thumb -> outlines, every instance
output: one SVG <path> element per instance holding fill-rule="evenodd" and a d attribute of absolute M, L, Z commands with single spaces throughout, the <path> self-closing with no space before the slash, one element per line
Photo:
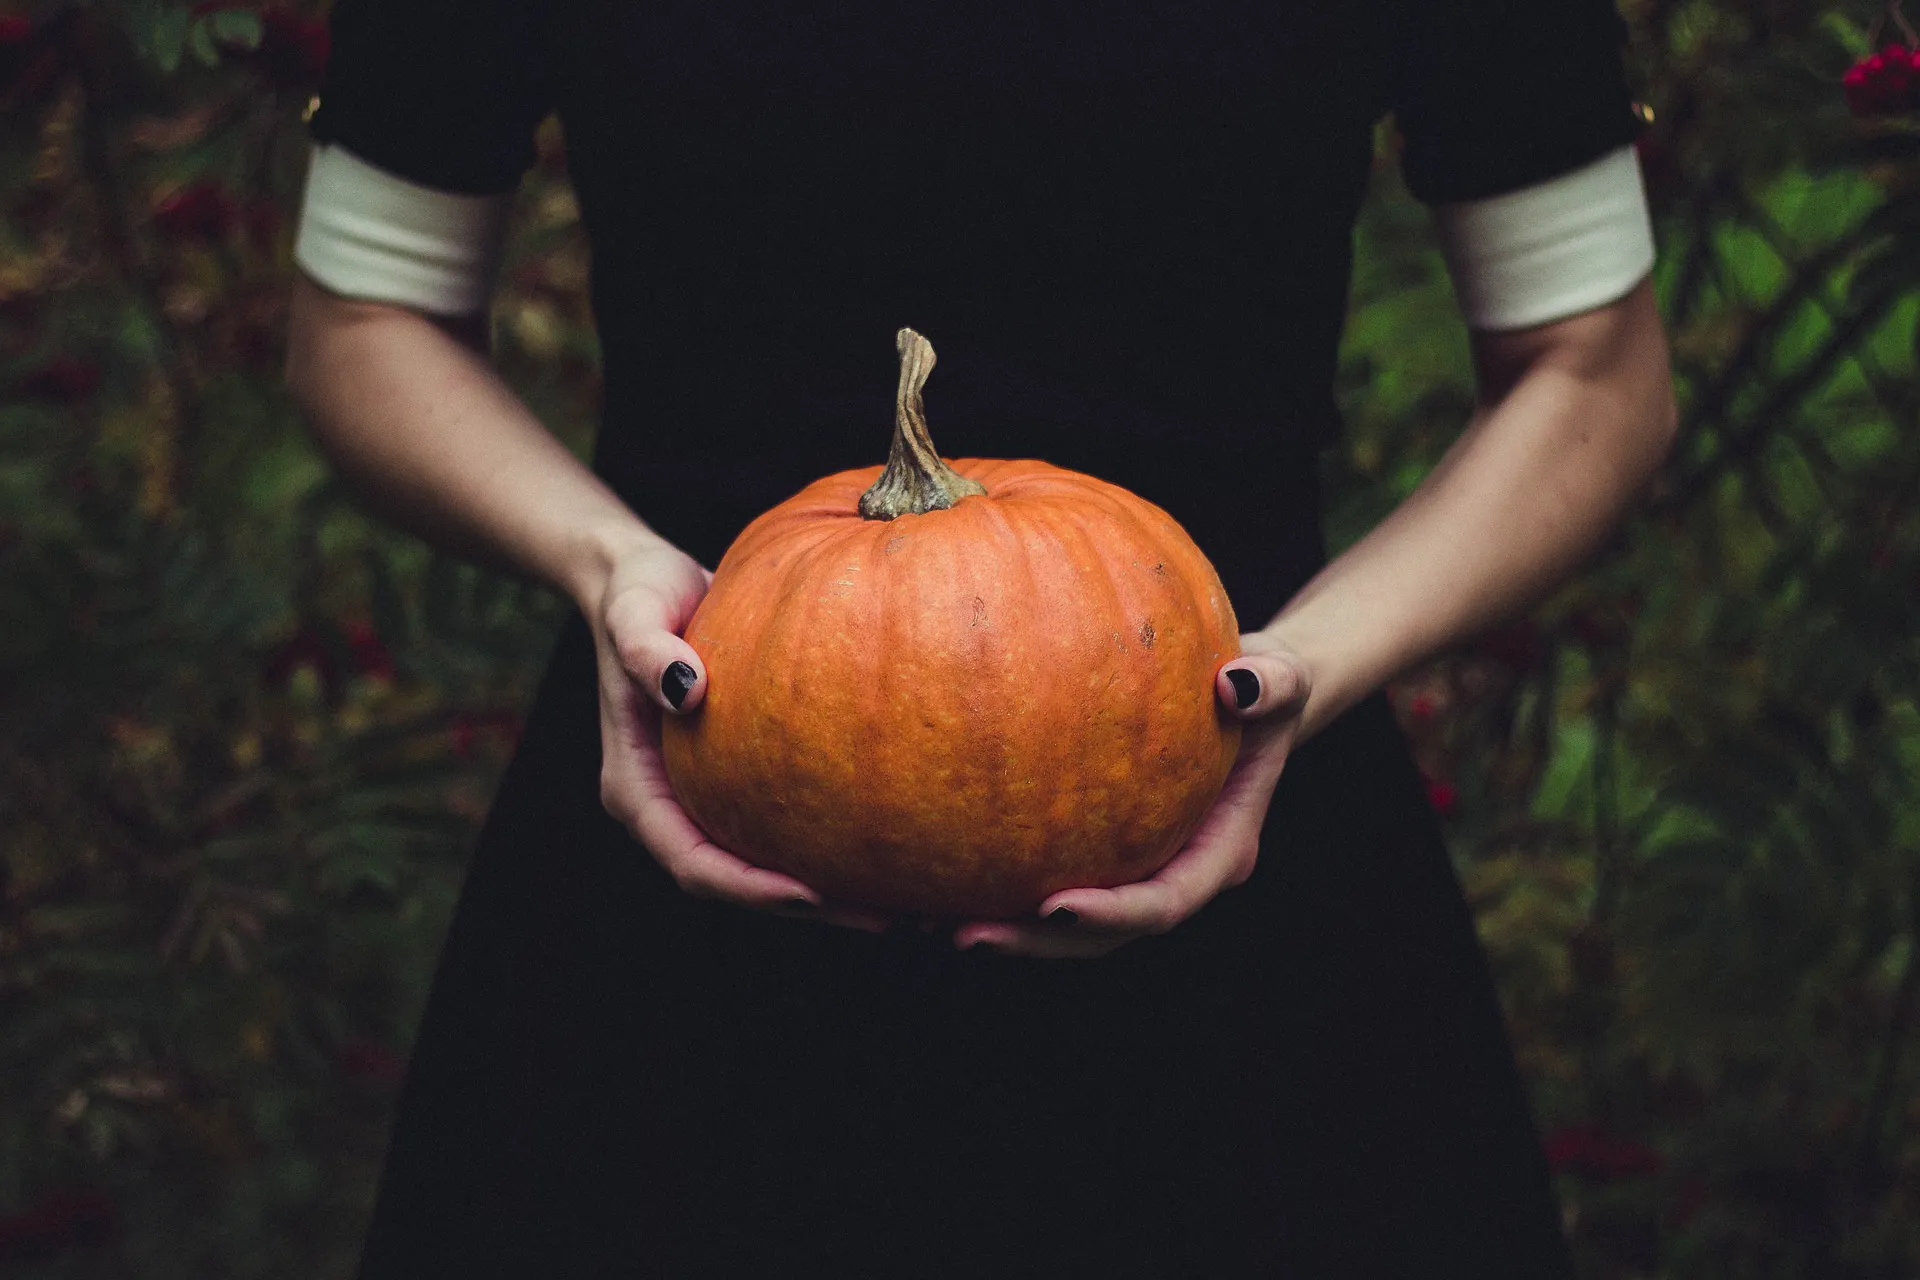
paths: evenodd
<path fill-rule="evenodd" d="M 1303 665 L 1288 654 L 1276 652 L 1257 652 L 1243 654 L 1223 665 L 1216 677 L 1216 692 L 1223 705 L 1243 721 L 1296 713 L 1303 706 L 1310 690 L 1310 680 Z"/>
<path fill-rule="evenodd" d="M 621 664 L 629 675 L 661 709 L 669 714 L 687 714 L 694 710 L 704 698 L 707 686 L 706 670 L 698 654 L 684 639 L 664 629 L 650 628 L 636 631 L 618 641 L 617 651 Z"/>

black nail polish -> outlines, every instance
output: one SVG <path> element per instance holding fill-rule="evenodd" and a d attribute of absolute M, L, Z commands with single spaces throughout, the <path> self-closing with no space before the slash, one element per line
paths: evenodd
<path fill-rule="evenodd" d="M 697 673 L 688 663 L 676 660 L 667 667 L 661 679 L 662 690 L 671 706 L 676 710 L 680 708 L 687 695 L 698 679 Z"/>
<path fill-rule="evenodd" d="M 1078 914 L 1070 908 L 1061 905 L 1048 914 L 1046 918 L 1049 923 L 1061 925 L 1070 925 L 1077 924 L 1079 920 Z"/>
<path fill-rule="evenodd" d="M 1246 709 L 1255 703 L 1260 695 L 1260 684 L 1258 676 L 1251 670 L 1243 668 L 1228 669 L 1226 674 L 1234 689 L 1237 706 L 1241 709 Z"/>

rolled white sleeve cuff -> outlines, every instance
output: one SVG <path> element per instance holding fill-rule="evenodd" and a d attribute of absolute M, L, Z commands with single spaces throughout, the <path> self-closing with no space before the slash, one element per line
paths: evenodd
<path fill-rule="evenodd" d="M 1436 206 L 1434 212 L 1442 247 L 1465 318 L 1471 327 L 1488 330 L 1518 329 L 1551 322 L 1618 300 L 1646 276 L 1654 264 L 1655 248 L 1644 185 L 1636 151 L 1625 145 L 1586 166 L 1555 179 L 1487 199 Z"/>
<path fill-rule="evenodd" d="M 464 195 L 419 185 L 367 163 L 336 144 L 316 146 L 308 175 L 294 251 L 295 262 L 325 288 L 346 297 L 391 303 L 442 315 L 468 315 L 485 309 L 498 262 L 512 195 Z"/>

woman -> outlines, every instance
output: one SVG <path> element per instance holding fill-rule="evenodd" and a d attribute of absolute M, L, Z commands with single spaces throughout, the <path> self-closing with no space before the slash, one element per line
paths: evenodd
<path fill-rule="evenodd" d="M 1520 607 L 1573 570 L 1668 450 L 1674 415 L 1616 18 L 1606 0 L 1412 0 L 1380 6 L 1196 3 L 843 5 L 340 0 L 300 243 L 289 374 L 329 455 L 384 511 L 439 544 L 549 584 L 574 602 L 478 847 L 419 1036 L 363 1261 L 363 1276 L 1013 1275 L 1550 1277 L 1570 1274 L 1551 1189 L 1472 922 L 1380 686 L 1396 672 Z M 680 634 L 724 548 L 747 520 L 820 475 L 881 460 L 891 413 L 895 329 L 922 330 L 941 352 L 928 410 L 949 456 L 1037 456 L 1118 482 L 1169 509 L 1217 564 L 1247 634 L 1217 693 L 1250 729 L 1229 787 L 1175 863 L 1145 884 L 1058 892 L 1028 921 L 972 921 L 938 934 L 882 919 L 715 848 L 676 805 L 658 761 L 659 716 L 698 714 L 706 672 Z M 1411 189 L 1435 207 L 1473 340 L 1480 408 L 1431 477 L 1376 530 L 1329 565 L 1321 549 L 1314 457 L 1337 429 L 1330 387 L 1374 122 L 1395 112 Z M 558 110 L 590 239 L 607 402 L 590 471 L 550 437 L 475 354 L 500 216 L 548 111 Z"/>

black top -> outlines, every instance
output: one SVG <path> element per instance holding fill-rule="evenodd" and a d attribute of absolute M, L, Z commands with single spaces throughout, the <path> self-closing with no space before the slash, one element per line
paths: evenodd
<path fill-rule="evenodd" d="M 897 327 L 919 328 L 941 357 L 925 397 L 937 444 L 950 456 L 1039 456 L 1122 484 L 1168 508 L 1216 562 L 1244 628 L 1261 625 L 1321 562 L 1312 452 L 1336 430 L 1331 392 L 1357 213 L 1382 112 L 1397 111 L 1413 190 L 1432 202 L 1496 195 L 1578 168 L 1634 136 L 1616 18 L 1604 0 L 1353 0 L 837 3 L 700 0 L 338 0 L 333 60 L 314 132 L 405 178 L 462 192 L 506 191 L 529 163 L 535 122 L 557 107 L 589 233 L 607 396 L 594 465 L 643 518 L 710 566 L 748 519 L 824 473 L 883 460 L 891 425 Z M 1254 875 L 1177 928 L 1084 964 L 954 952 L 945 935 L 871 935 L 742 910 L 684 895 L 599 804 L 597 671 L 590 629 L 570 615 L 479 842 L 408 1070 L 362 1280 L 426 1276 L 915 1276 L 1471 1277 L 1555 1280 L 1572 1272 L 1491 980 L 1425 794 L 1383 699 L 1368 699 L 1293 754 L 1272 802 Z"/>
<path fill-rule="evenodd" d="M 1266 506 L 1258 478 L 1336 433 L 1332 387 L 1349 277 L 1351 225 L 1365 188 L 1374 122 L 1391 109 L 1405 138 L 1404 171 L 1420 198 L 1446 202 L 1498 194 L 1565 173 L 1632 139 L 1638 126 L 1622 76 L 1620 21 L 1605 0 L 1409 0 L 1381 5 L 1121 2 L 746 3 L 456 0 L 342 0 L 335 8 L 333 61 L 312 130 L 382 168 L 426 185 L 475 194 L 509 190 L 531 162 L 534 127 L 557 109 L 593 249 L 593 297 L 605 361 L 606 407 L 596 466 L 640 512 L 710 565 L 744 521 L 820 474 L 883 459 L 894 383 L 892 332 L 909 324 L 931 337 L 942 360 L 927 393 L 936 442 L 947 456 L 1037 456 L 1121 483 L 1175 511 L 1209 552 L 1232 561 L 1232 532 L 1209 514 Z M 685 512 L 649 478 L 672 474 L 682 493 L 709 485 L 716 504 Z M 1263 620 L 1279 603 L 1268 591 L 1240 601 L 1242 621 Z"/>

